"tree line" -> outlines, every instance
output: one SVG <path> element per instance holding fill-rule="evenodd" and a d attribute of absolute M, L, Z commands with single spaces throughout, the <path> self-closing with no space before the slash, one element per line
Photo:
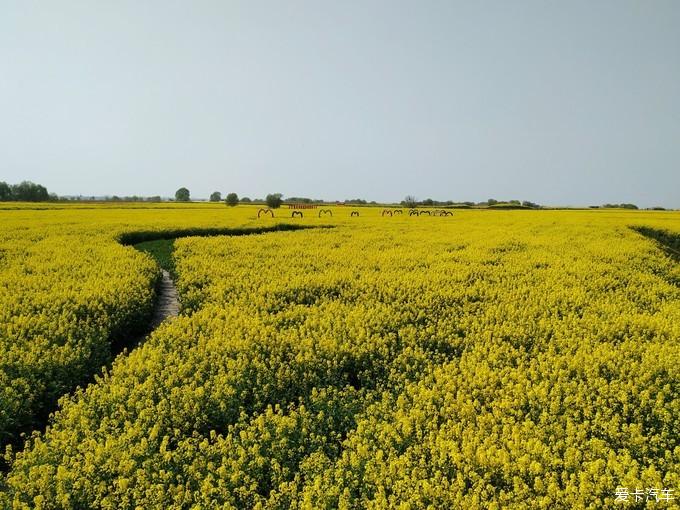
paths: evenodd
<path fill-rule="evenodd" d="M 30 181 L 24 181 L 18 184 L 11 185 L 3 181 L 4 182 L 0 182 L 0 201 L 14 201 L 35 202 L 39 202 L 58 199 L 56 195 L 50 195 L 45 187 L 39 184 L 34 183 Z"/>
<path fill-rule="evenodd" d="M 429 198 L 420 201 L 412 195 L 408 195 L 400 202 L 401 206 L 410 208 L 421 207 L 476 207 L 509 208 L 526 208 L 535 209 L 543 207 L 536 203 L 526 200 L 498 200 L 491 198 L 485 201 L 479 202 L 468 201 L 458 202 L 450 200 L 444 201 L 439 201 Z M 67 200 L 69 197 L 60 197 L 53 193 L 49 193 L 46 187 L 30 181 L 23 181 L 18 184 L 10 184 L 0 180 L 0 202 L 14 201 L 31 202 L 37 202 Z M 229 206 L 235 206 L 241 203 L 265 204 L 270 208 L 279 208 L 284 201 L 282 193 L 269 194 L 264 198 L 239 197 L 237 193 L 230 192 L 222 199 L 222 192 L 214 191 L 209 198 L 210 202 L 223 202 Z M 160 195 L 146 197 L 140 196 L 128 196 L 120 197 L 116 195 L 100 199 L 106 201 L 143 202 L 160 202 L 164 199 Z M 291 203 L 298 203 L 331 204 L 337 202 L 305 197 L 287 197 L 284 202 Z M 175 192 L 175 201 L 182 202 L 187 202 L 191 200 L 189 188 L 181 187 Z M 638 209 L 637 205 L 629 203 L 613 204 L 608 203 L 598 206 L 590 206 L 590 208 L 611 208 Z M 358 198 L 343 201 L 349 205 L 377 205 L 376 201 L 369 201 Z M 651 210 L 666 210 L 661 207 L 652 207 Z M 94 196 L 89 200 L 95 200 Z"/>
<path fill-rule="evenodd" d="M 239 198 L 237 193 L 232 192 L 227 194 L 224 200 L 225 204 L 229 206 L 235 206 L 241 203 L 266 203 L 268 207 L 277 208 L 283 203 L 283 195 L 279 193 L 268 194 L 264 199 L 252 199 L 248 197 Z M 175 194 L 175 201 L 182 202 L 187 202 L 191 200 L 190 196 L 190 192 L 185 186 L 177 190 Z M 222 193 L 218 191 L 215 191 L 210 195 L 209 202 L 222 202 Z"/>
<path fill-rule="evenodd" d="M 468 201 L 456 202 L 451 200 L 443 201 L 437 201 L 430 198 L 419 200 L 414 196 L 408 194 L 400 204 L 404 207 L 412 208 L 419 207 L 479 207 L 481 206 L 505 208 L 540 208 L 542 205 L 526 200 L 522 201 L 518 200 L 510 200 L 504 201 L 491 198 L 485 201 L 479 202 Z"/>

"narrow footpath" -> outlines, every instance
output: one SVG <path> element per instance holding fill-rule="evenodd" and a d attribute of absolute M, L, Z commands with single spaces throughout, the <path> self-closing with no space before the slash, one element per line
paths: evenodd
<path fill-rule="evenodd" d="M 167 270 L 162 269 L 162 279 L 157 290 L 158 294 L 150 326 L 150 331 L 156 329 L 162 322 L 168 318 L 177 316 L 179 312 L 179 304 L 177 290 L 173 280 Z"/>

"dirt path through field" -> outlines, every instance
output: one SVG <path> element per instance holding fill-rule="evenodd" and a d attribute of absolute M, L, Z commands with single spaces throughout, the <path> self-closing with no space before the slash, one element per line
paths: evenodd
<path fill-rule="evenodd" d="M 168 271 L 162 268 L 162 279 L 157 290 L 158 294 L 150 326 L 151 330 L 156 329 L 162 322 L 168 318 L 177 316 L 179 312 L 179 305 L 177 289 Z"/>

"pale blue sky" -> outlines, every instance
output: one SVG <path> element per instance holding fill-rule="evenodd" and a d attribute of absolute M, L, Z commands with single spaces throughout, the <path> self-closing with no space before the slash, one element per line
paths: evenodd
<path fill-rule="evenodd" d="M 680 1 L 364 1 L 12 1 L 0 0 L 0 181 L 31 179 L 60 194 L 172 195 L 179 186 L 187 186 L 196 198 L 216 190 L 254 197 L 273 192 L 330 199 L 361 198 L 398 202 L 407 194 L 443 200 L 525 199 L 553 205 L 587 205 L 618 201 L 680 208 Z"/>

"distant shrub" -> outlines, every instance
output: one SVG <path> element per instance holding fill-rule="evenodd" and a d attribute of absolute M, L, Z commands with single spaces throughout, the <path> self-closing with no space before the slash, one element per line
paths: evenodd
<path fill-rule="evenodd" d="M 177 190 L 175 194 L 175 200 L 183 202 L 190 201 L 190 192 L 187 188 L 183 187 Z"/>
<path fill-rule="evenodd" d="M 279 208 L 283 202 L 282 195 L 281 193 L 274 193 L 272 194 L 268 194 L 266 197 L 265 201 L 268 207 L 273 208 L 271 209 Z"/>
<path fill-rule="evenodd" d="M 226 205 L 231 206 L 236 206 L 239 202 L 238 196 L 237 194 L 232 192 L 232 193 L 227 194 L 225 201 Z"/>
<path fill-rule="evenodd" d="M 608 203 L 601 206 L 604 208 L 616 208 L 631 209 L 635 210 L 639 209 L 637 205 L 631 203 L 611 204 Z"/>

